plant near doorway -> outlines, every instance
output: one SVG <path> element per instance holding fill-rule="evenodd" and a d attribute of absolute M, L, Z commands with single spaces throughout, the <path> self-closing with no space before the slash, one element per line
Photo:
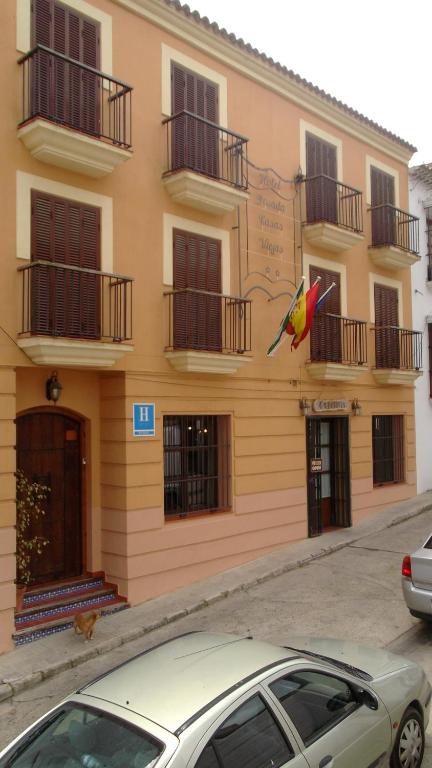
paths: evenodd
<path fill-rule="evenodd" d="M 49 538 L 37 535 L 30 536 L 31 524 L 45 514 L 44 504 L 50 491 L 49 487 L 30 480 L 21 469 L 17 469 L 16 474 L 16 565 L 17 572 L 16 581 L 18 586 L 27 586 L 32 580 L 30 565 L 33 556 L 42 554 L 43 548 L 49 544 Z"/>

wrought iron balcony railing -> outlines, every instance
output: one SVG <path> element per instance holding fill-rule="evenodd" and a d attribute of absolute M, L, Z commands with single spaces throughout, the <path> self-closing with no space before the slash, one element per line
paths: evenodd
<path fill-rule="evenodd" d="M 22 290 L 21 335 L 25 334 L 64 337 L 121 342 L 132 339 L 132 278 L 104 272 L 52 262 L 38 260 L 17 268 L 22 276 Z"/>
<path fill-rule="evenodd" d="M 422 366 L 422 333 L 420 332 L 394 326 L 375 326 L 374 330 L 375 336 L 375 365 L 377 369 L 421 370 Z"/>
<path fill-rule="evenodd" d="M 167 349 L 172 350 L 184 349 L 237 354 L 242 354 L 251 350 L 251 300 L 189 288 L 167 291 L 164 295 L 167 299 L 169 318 L 169 337 Z"/>
<path fill-rule="evenodd" d="M 22 67 L 22 116 L 20 125 L 36 117 L 44 118 L 55 123 L 108 141 L 122 148 L 131 148 L 131 109 L 132 87 L 123 82 L 39 44 L 17 61 Z"/>
<path fill-rule="evenodd" d="M 375 206 L 370 208 L 371 215 L 372 235 L 371 247 L 393 246 L 405 251 L 413 253 L 418 255 L 419 249 L 419 219 L 412 215 L 389 204 Z"/>
<path fill-rule="evenodd" d="M 306 202 L 306 224 L 326 222 L 360 233 L 363 231 L 362 196 L 361 192 L 325 175 L 319 175 L 311 177 L 304 178 Z"/>
<path fill-rule="evenodd" d="M 166 170 L 164 175 L 177 171 L 187 169 L 227 183 L 238 189 L 248 190 L 247 138 L 219 126 L 185 110 L 164 120 L 163 124 L 166 128 Z"/>
<path fill-rule="evenodd" d="M 310 353 L 312 362 L 324 361 L 349 365 L 364 365 L 367 361 L 367 322 L 339 316 L 335 314 L 319 312 L 313 322 L 310 337 Z"/>

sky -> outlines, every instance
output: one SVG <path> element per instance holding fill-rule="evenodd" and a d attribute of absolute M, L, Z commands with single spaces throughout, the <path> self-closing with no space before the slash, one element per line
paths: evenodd
<path fill-rule="evenodd" d="M 318 0 L 211 0 L 187 0 L 190 8 L 209 18 L 280 63 L 416 147 L 418 151 L 410 162 L 410 166 L 432 161 L 432 0 Z"/>

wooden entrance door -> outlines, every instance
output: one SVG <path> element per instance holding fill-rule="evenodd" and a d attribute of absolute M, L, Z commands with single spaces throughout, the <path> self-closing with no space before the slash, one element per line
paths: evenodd
<path fill-rule="evenodd" d="M 309 536 L 315 536 L 332 527 L 347 527 L 351 525 L 351 511 L 349 465 L 348 417 L 335 417 L 321 418 L 311 417 L 306 420 L 308 483 L 308 524 Z"/>
<path fill-rule="evenodd" d="M 317 278 L 321 277 L 319 288 L 318 297 L 322 296 L 333 282 L 335 285 L 314 318 L 310 334 L 310 352 L 312 361 L 323 361 L 339 363 L 342 359 L 341 326 L 340 316 L 341 310 L 340 281 L 340 273 L 311 266 L 310 271 L 310 286 L 314 283 Z"/>
<path fill-rule="evenodd" d="M 375 283 L 374 288 L 375 314 L 375 356 L 377 368 L 392 368 L 399 369 L 400 365 L 399 327 L 398 294 L 397 289 L 387 286 L 381 284 Z"/>
<path fill-rule="evenodd" d="M 306 186 L 307 223 L 312 223 L 322 221 L 337 224 L 337 192 L 336 188 L 337 170 L 337 160 L 336 147 L 328 142 L 318 138 L 312 134 L 306 132 L 306 175 L 308 180 Z"/>
<path fill-rule="evenodd" d="M 178 117 L 173 121 L 172 138 L 172 165 L 173 169 L 186 167 L 213 177 L 218 178 L 218 130 L 214 127 L 218 122 L 218 89 L 216 85 L 192 72 L 181 67 L 177 64 L 172 64 L 172 115 L 179 115 L 186 110 L 189 114 Z M 195 116 L 204 119 L 198 121 Z"/>
<path fill-rule="evenodd" d="M 80 422 L 68 416 L 58 413 L 39 412 L 26 414 L 17 418 L 17 465 L 31 481 L 42 483 L 51 489 L 45 504 L 46 514 L 32 526 L 29 536 L 42 535 L 49 540 L 49 544 L 42 550 L 42 555 L 34 557 L 31 566 L 33 581 L 38 583 L 73 577 L 82 573 L 81 458 L 81 426 Z"/>
<path fill-rule="evenodd" d="M 179 290 L 188 288 L 196 290 L 174 294 L 174 347 L 211 351 L 222 351 L 222 325 L 221 288 L 221 241 L 180 230 L 174 230 L 173 236 L 174 270 L 174 289 Z"/>

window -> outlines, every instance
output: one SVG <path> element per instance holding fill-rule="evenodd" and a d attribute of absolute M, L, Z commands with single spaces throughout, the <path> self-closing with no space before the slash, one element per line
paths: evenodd
<path fill-rule="evenodd" d="M 196 349 L 210 351 L 221 351 L 222 345 L 221 263 L 221 241 L 181 230 L 173 229 L 174 287 L 177 292 L 174 297 L 173 329 L 174 333 L 174 348 Z"/>
<path fill-rule="evenodd" d="M 294 753 L 260 695 L 255 695 L 236 710 L 218 729 L 201 754 L 196 764 L 196 768 L 276 768 L 285 763 L 293 757 Z"/>
<path fill-rule="evenodd" d="M 428 281 L 432 281 L 432 206 L 425 209 L 426 215 L 426 228 L 427 246 L 428 268 Z"/>
<path fill-rule="evenodd" d="M 393 176 L 373 166 L 370 168 L 371 173 L 371 200 L 372 246 L 392 245 L 397 243 L 396 236 L 395 199 L 395 180 Z"/>
<path fill-rule="evenodd" d="M 218 130 L 213 126 L 218 123 L 218 90 L 217 85 L 173 62 L 172 67 L 172 115 L 176 116 L 173 122 L 172 131 L 172 170 L 186 167 L 198 172 L 218 178 Z"/>
<path fill-rule="evenodd" d="M 359 706 L 354 693 L 346 682 L 338 678 L 318 672 L 303 670 L 273 682 L 269 687 L 280 702 L 295 726 L 305 745 L 309 744 L 338 723 L 352 712 Z"/>
<path fill-rule="evenodd" d="M 373 481 L 374 485 L 379 485 L 390 483 L 402 482 L 404 479 L 404 454 L 403 431 L 403 416 L 372 416 L 372 441 L 373 463 Z"/>
<path fill-rule="evenodd" d="M 138 765 L 142 768 L 149 768 L 155 764 L 164 749 L 163 744 L 140 728 L 107 713 L 77 704 L 65 704 L 36 726 L 33 731 L 26 735 L 7 756 L 7 764 L 19 768 L 41 768 L 45 766 L 104 766 L 104 768 Z"/>
<path fill-rule="evenodd" d="M 337 199 L 337 147 L 326 141 L 306 132 L 306 197 L 307 219 L 308 224 L 325 221 L 338 224 Z"/>
<path fill-rule="evenodd" d="M 45 51 L 39 51 L 32 71 L 31 106 L 31 116 L 38 115 L 92 134 L 99 134 L 100 84 L 98 77 L 92 72 Z M 99 69 L 100 57 L 100 23 L 55 0 L 35 0 L 32 4 L 32 45 L 40 44 L 60 54 L 94 69 Z"/>
<path fill-rule="evenodd" d="M 193 416 L 165 416 L 163 425 L 164 443 L 164 496 L 165 516 L 168 518 L 188 516 L 192 514 L 226 509 L 230 503 L 230 461 L 229 416 L 195 415 Z"/>
<path fill-rule="evenodd" d="M 100 270 L 100 212 L 98 208 L 33 190 L 31 196 L 31 262 L 54 262 L 53 266 L 35 265 L 31 271 L 31 329 L 33 333 L 93 339 L 100 337 L 100 279 L 98 275 L 83 270 Z"/>

